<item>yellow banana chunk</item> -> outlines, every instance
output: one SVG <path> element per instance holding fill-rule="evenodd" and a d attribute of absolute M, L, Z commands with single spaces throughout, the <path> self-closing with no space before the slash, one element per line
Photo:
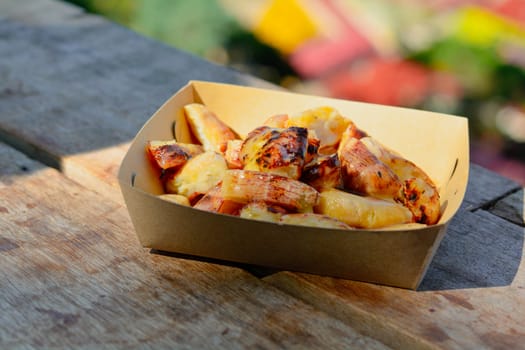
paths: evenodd
<path fill-rule="evenodd" d="M 344 222 L 353 227 L 369 229 L 385 227 L 385 226 L 413 222 L 412 213 L 405 207 L 397 203 L 373 198 L 360 196 L 335 189 L 325 191 L 321 192 L 319 202 L 315 209 L 317 213 L 324 214 Z"/>
<path fill-rule="evenodd" d="M 184 110 L 187 120 L 194 135 L 201 143 L 206 151 L 224 152 L 226 144 L 229 140 L 239 139 L 237 134 L 211 111 L 206 106 L 196 103 L 184 105 Z"/>
<path fill-rule="evenodd" d="M 271 206 L 279 206 L 291 211 L 298 212 L 311 212 L 314 205 L 316 205 L 318 200 L 318 192 L 312 187 L 299 181 L 277 175 L 262 172 L 243 170 L 227 170 L 223 178 L 222 185 L 222 197 L 234 201 L 244 203 L 255 201 L 262 201 Z"/>
<path fill-rule="evenodd" d="M 165 186 L 168 193 L 180 194 L 188 197 L 191 203 L 196 198 L 203 195 L 215 186 L 221 180 L 227 169 L 227 165 L 223 156 L 214 152 L 205 152 L 190 159 L 179 172 L 175 174 L 173 178 L 167 180 Z"/>

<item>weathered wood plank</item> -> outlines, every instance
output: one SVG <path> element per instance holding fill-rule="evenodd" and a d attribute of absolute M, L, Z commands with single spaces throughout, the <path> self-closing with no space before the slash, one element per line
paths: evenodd
<path fill-rule="evenodd" d="M 500 349 L 525 347 L 525 294 L 524 229 L 483 210 L 473 212 L 467 211 L 453 221 L 428 271 L 419 291 L 412 291 L 304 274 L 282 272 L 263 278 L 268 282 L 348 323 L 365 334 L 371 334 L 391 346 L 398 348 L 423 348 L 434 347 L 451 349 L 482 348 Z"/>
<path fill-rule="evenodd" d="M 0 18 L 7 17 L 27 22 L 38 23 L 44 20 L 46 24 L 55 21 L 63 21 L 65 18 L 78 15 L 84 12 L 81 8 L 69 4 L 65 2 L 59 2 L 52 0 L 41 0 L 35 1 L 31 0 L 27 1 L 17 1 L 5 0 L 0 5 Z M 45 12 L 45 16 L 41 15 Z"/>
<path fill-rule="evenodd" d="M 28 2 L 36 6 L 25 6 L 16 0 L 5 0 L 0 5 L 0 43 L 0 138 L 28 154 L 75 177 L 93 172 L 92 180 L 100 176 L 114 180 L 116 172 L 115 164 L 120 162 L 127 143 L 131 140 L 143 124 L 167 98 L 191 79 L 196 79 L 263 86 L 269 84 L 203 60 L 192 55 L 145 38 L 96 16 L 87 14 L 55 1 L 32 0 Z M 106 194 L 108 185 L 116 188 L 116 181 L 97 181 L 84 184 Z M 96 152 L 97 156 L 94 161 L 91 152 Z M 109 152 L 106 157 L 101 149 Z"/>
<path fill-rule="evenodd" d="M 378 349 L 386 348 L 381 342 L 359 334 L 343 323 L 268 285 L 239 268 L 151 254 L 140 247 L 123 205 L 108 200 L 66 178 L 56 171 L 31 160 L 10 148 L 0 143 L 0 261 L 0 348 L 23 348 L 132 347 L 235 348 L 314 347 L 345 348 L 354 346 Z"/>
<path fill-rule="evenodd" d="M 420 287 L 420 290 L 432 290 L 478 288 L 509 286 L 512 282 L 525 283 L 525 279 L 516 280 L 523 254 L 524 238 L 524 229 L 489 213 L 483 210 L 462 213 L 453 219 Z"/>
<path fill-rule="evenodd" d="M 472 211 L 483 207 L 517 190 L 521 187 L 517 182 L 499 175 L 489 170 L 475 164 L 471 164 L 467 189 L 462 206 L 463 209 Z"/>

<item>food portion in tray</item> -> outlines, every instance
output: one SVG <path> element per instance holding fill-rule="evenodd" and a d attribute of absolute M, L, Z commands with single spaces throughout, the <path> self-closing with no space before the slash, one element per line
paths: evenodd
<path fill-rule="evenodd" d="M 268 117 L 265 122 L 242 137 L 203 104 L 194 103 L 183 106 L 186 120 L 197 143 L 185 143 L 174 140 L 150 140 L 145 147 L 152 165 L 158 169 L 165 193 L 160 198 L 198 209 L 276 223 L 344 229 L 375 229 L 402 224 L 432 225 L 438 222 L 440 215 L 440 198 L 436 186 L 427 174 L 415 164 L 382 144 L 332 107 L 323 106 L 293 114 L 281 114 Z"/>

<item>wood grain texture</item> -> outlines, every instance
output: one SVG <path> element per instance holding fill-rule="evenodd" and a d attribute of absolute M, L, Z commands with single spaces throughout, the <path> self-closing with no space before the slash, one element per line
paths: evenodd
<path fill-rule="evenodd" d="M 525 348 L 525 293 L 524 228 L 484 210 L 478 210 L 474 212 L 466 211 L 454 219 L 418 291 L 411 291 L 310 275 L 282 272 L 263 278 L 268 282 L 348 323 L 365 334 L 371 334 L 392 347 L 403 348 L 492 349 Z"/>
<path fill-rule="evenodd" d="M 115 174 L 131 138 L 163 101 L 190 79 L 214 80 L 252 86 L 261 82 L 139 36 L 116 25 L 54 0 L 0 1 L 0 138 L 23 152 L 62 171 L 63 175 L 2 146 L 0 154 L 0 260 L 0 306 L 0 342 L 0 346 L 65 347 L 132 346 L 168 347 L 178 342 L 187 347 L 351 347 L 380 348 L 384 345 L 355 333 L 354 328 L 395 348 L 525 348 L 524 310 L 525 286 L 523 208 L 523 191 L 518 184 L 472 164 L 465 201 L 449 228 L 418 292 L 310 275 L 285 272 L 270 274 L 261 281 L 239 268 L 204 261 L 149 254 L 139 246 L 121 200 Z"/>
<path fill-rule="evenodd" d="M 311 275 L 281 272 L 265 277 L 265 281 L 325 311 L 351 325 L 365 334 L 371 334 L 394 348 L 495 349 L 525 349 L 525 289 L 525 266 L 523 212 L 524 204 L 523 189 L 513 181 L 504 178 L 473 164 L 464 203 L 452 221 L 418 291 L 411 291 Z"/>
<path fill-rule="evenodd" d="M 268 285 L 239 268 L 187 259 L 174 259 L 167 256 L 150 254 L 139 246 L 125 209 L 121 204 L 110 201 L 66 178 L 56 171 L 31 160 L 0 142 L 0 195 L 2 199 L 0 208 L 0 348 L 17 348 L 138 347 L 230 348 L 321 347 L 338 348 L 359 347 L 382 349 L 387 348 L 378 341 L 359 334 L 343 323 Z"/>

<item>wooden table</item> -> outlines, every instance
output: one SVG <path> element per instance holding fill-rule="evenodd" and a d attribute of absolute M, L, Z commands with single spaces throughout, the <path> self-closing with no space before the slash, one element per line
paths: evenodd
<path fill-rule="evenodd" d="M 464 204 L 452 222 L 418 292 L 326 277 L 171 255 L 154 254 L 139 246 L 116 182 L 116 172 L 129 142 L 146 119 L 174 92 L 192 78 L 256 86 L 264 83 L 140 36 L 96 16 L 85 14 L 80 9 L 52 0 L 2 0 L 0 8 L 0 348 L 247 348 L 367 348 L 525 349 L 524 189 L 518 184 L 472 164 L 469 185 Z"/>

